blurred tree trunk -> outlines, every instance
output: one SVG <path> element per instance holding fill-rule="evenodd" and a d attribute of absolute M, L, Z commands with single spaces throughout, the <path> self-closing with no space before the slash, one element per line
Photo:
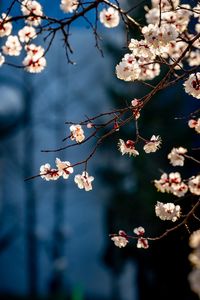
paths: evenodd
<path fill-rule="evenodd" d="M 34 299 L 37 294 L 38 265 L 37 241 L 36 232 L 36 224 L 37 220 L 36 213 L 35 181 L 31 180 L 25 183 L 25 211 L 26 217 L 25 224 L 27 248 L 27 276 L 28 292 L 30 297 Z M 24 179 L 30 176 L 35 168 L 34 157 L 35 144 L 34 135 L 34 120 L 33 116 L 34 96 L 34 91 L 31 85 L 31 81 L 27 75 L 28 74 L 24 74 L 24 81 L 26 88 L 24 91 L 25 113 L 24 116 L 24 125 L 25 129 L 24 136 Z"/>

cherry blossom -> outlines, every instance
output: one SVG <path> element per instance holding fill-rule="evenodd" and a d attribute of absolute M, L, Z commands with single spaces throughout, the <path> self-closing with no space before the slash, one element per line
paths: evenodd
<path fill-rule="evenodd" d="M 3 53 L 6 55 L 13 56 L 19 56 L 21 52 L 22 48 L 22 47 L 17 36 L 10 35 L 7 39 L 7 40 L 4 46 L 2 46 Z"/>
<path fill-rule="evenodd" d="M 81 176 L 80 174 L 79 174 L 75 176 L 74 180 L 76 184 L 77 184 L 79 189 L 85 189 L 85 191 L 88 191 L 92 190 L 92 184 L 91 184 L 94 179 L 94 177 L 88 175 L 88 173 L 84 171 Z"/>
<path fill-rule="evenodd" d="M 78 8 L 79 2 L 78 0 L 61 0 L 61 2 L 60 6 L 61 10 L 65 13 L 71 13 L 73 12 Z"/>
<path fill-rule="evenodd" d="M 139 236 L 138 240 L 137 241 L 137 248 L 141 248 L 148 249 L 149 247 L 148 240 L 145 238 L 143 236 L 145 232 L 145 229 L 141 226 L 136 228 L 133 231 L 135 234 Z"/>
<path fill-rule="evenodd" d="M 22 13 L 24 16 L 28 16 L 26 19 L 26 23 L 32 26 L 36 26 L 40 25 L 42 20 L 41 18 L 43 15 L 42 7 L 40 3 L 38 1 L 32 0 L 23 0 L 21 4 L 21 9 Z"/>
<path fill-rule="evenodd" d="M 200 118 L 196 119 L 198 120 L 191 119 L 189 120 L 188 125 L 190 128 L 194 128 L 197 133 L 200 133 Z"/>
<path fill-rule="evenodd" d="M 136 235 L 143 236 L 145 232 L 145 229 L 141 226 L 140 226 L 136 228 L 135 227 L 133 231 Z"/>
<path fill-rule="evenodd" d="M 118 235 L 120 236 L 115 236 L 111 237 L 111 239 L 117 247 L 122 248 L 126 246 L 129 242 L 125 237 Z"/>
<path fill-rule="evenodd" d="M 71 165 L 69 161 L 62 161 L 58 158 L 56 158 L 56 166 L 58 170 L 60 177 L 61 175 L 64 179 L 68 179 L 69 175 L 73 173 L 73 167 L 72 169 Z"/>
<path fill-rule="evenodd" d="M 200 73 L 198 72 L 194 74 L 191 74 L 188 79 L 184 82 L 185 92 L 194 97 L 198 99 L 200 99 Z"/>
<path fill-rule="evenodd" d="M 124 140 L 120 139 L 119 140 L 119 144 L 118 142 L 119 149 L 122 155 L 127 154 L 129 154 L 129 156 L 135 156 L 139 155 L 139 153 L 135 148 L 135 144 L 132 140 L 128 140 L 125 142 Z"/>
<path fill-rule="evenodd" d="M 7 21 L 11 18 L 4 13 L 2 13 L 2 17 L 0 19 L 0 37 L 9 36 L 11 34 L 12 30 L 12 23 Z"/>
<path fill-rule="evenodd" d="M 53 180 L 57 180 L 60 176 L 59 171 L 56 169 L 51 169 L 50 163 L 49 165 L 48 163 L 43 165 L 40 168 L 40 174 L 41 178 L 42 178 L 47 181 Z"/>
<path fill-rule="evenodd" d="M 198 175 L 195 178 L 195 176 L 193 177 L 189 180 L 188 185 L 190 192 L 196 195 L 200 195 L 200 175 Z"/>
<path fill-rule="evenodd" d="M 71 133 L 71 140 L 75 140 L 77 143 L 81 143 L 85 138 L 84 132 L 81 126 L 82 125 L 77 124 L 79 125 L 71 125 L 69 129 L 70 129 Z"/>
<path fill-rule="evenodd" d="M 137 248 L 141 248 L 148 249 L 149 247 L 148 240 L 145 238 L 141 237 L 139 238 L 138 239 L 137 244 Z"/>
<path fill-rule="evenodd" d="M 20 29 L 18 33 L 20 41 L 23 43 L 27 43 L 31 40 L 36 38 L 37 37 L 35 28 L 31 26 L 27 26 L 23 27 L 21 30 Z"/>
<path fill-rule="evenodd" d="M 44 70 L 44 69 L 46 65 L 46 60 L 44 56 L 44 50 L 41 46 L 37 46 L 33 44 L 31 44 L 24 47 L 27 52 L 27 56 L 24 58 L 23 62 L 23 66 L 24 64 L 26 70 L 31 73 L 38 73 Z"/>
<path fill-rule="evenodd" d="M 117 26 L 118 26 L 120 20 L 119 13 L 117 10 L 112 7 L 107 8 L 109 9 L 103 9 L 100 13 L 99 18 L 100 16 L 100 21 L 105 27 L 109 28 L 113 28 Z"/>
<path fill-rule="evenodd" d="M 160 147 L 161 143 L 161 139 L 160 136 L 157 136 L 153 135 L 150 140 L 151 141 L 147 142 L 143 148 L 146 153 L 156 152 Z"/>
<path fill-rule="evenodd" d="M 174 166 L 182 166 L 184 165 L 184 161 L 185 159 L 184 154 L 187 153 L 187 149 L 183 148 L 184 147 L 180 147 L 178 148 L 173 148 L 169 154 L 168 155 L 168 159 L 169 159 L 171 164 Z"/>
<path fill-rule="evenodd" d="M 175 205 L 172 203 L 167 203 L 165 204 L 161 202 L 157 202 L 156 207 L 155 205 L 155 210 L 156 216 L 157 216 L 162 220 L 169 220 L 173 222 L 174 222 L 179 218 L 180 218 L 181 213 L 181 209 L 179 205 Z"/>

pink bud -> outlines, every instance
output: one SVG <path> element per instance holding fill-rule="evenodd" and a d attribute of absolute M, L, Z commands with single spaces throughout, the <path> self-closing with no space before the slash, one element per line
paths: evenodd
<path fill-rule="evenodd" d="M 131 101 L 131 105 L 134 107 L 136 107 L 139 103 L 138 99 L 134 98 L 136 99 L 134 99 Z"/>
<path fill-rule="evenodd" d="M 90 129 L 94 126 L 93 125 L 92 123 L 88 123 L 87 126 L 88 129 Z"/>

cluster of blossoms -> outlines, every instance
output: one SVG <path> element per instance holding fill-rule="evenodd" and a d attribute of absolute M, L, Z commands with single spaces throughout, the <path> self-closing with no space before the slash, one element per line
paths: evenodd
<path fill-rule="evenodd" d="M 200 133 L 200 118 L 196 119 L 198 120 L 192 119 L 189 120 L 188 125 L 190 128 L 194 128 L 197 133 Z"/>
<path fill-rule="evenodd" d="M 71 140 L 75 140 L 77 143 L 81 143 L 85 138 L 84 132 L 81 126 L 82 125 L 77 124 L 79 125 L 72 125 L 70 126 L 71 138 L 70 136 Z"/>
<path fill-rule="evenodd" d="M 189 258 L 190 261 L 193 266 L 193 268 L 188 277 L 188 278 L 192 291 L 196 293 L 199 297 L 200 299 L 200 230 L 197 230 L 191 234 L 189 242 L 190 247 L 193 249 L 192 253 L 190 253 Z"/>
<path fill-rule="evenodd" d="M 158 180 L 154 180 L 155 188 L 156 186 L 157 190 L 163 193 L 168 192 L 166 193 L 171 193 L 176 196 L 179 197 L 183 197 L 188 190 L 188 186 L 182 181 L 181 176 L 179 172 L 175 172 L 174 174 L 173 172 L 168 175 L 167 173 L 162 174 L 161 178 Z"/>
<path fill-rule="evenodd" d="M 184 154 L 187 153 L 187 149 L 183 148 L 184 147 L 180 147 L 178 148 L 173 148 L 169 154 L 168 155 L 168 159 L 169 159 L 171 164 L 174 166 L 182 166 L 184 165 L 184 161 L 185 159 Z"/>
<path fill-rule="evenodd" d="M 160 218 L 162 220 L 169 220 L 173 222 L 174 222 L 180 217 L 181 213 L 181 209 L 179 205 L 175 205 L 172 203 L 167 203 L 165 204 L 161 202 L 157 202 L 156 207 L 155 205 L 155 210 L 156 216 Z"/>
<path fill-rule="evenodd" d="M 69 161 L 62 161 L 58 158 L 56 158 L 56 168 L 51 168 L 50 164 L 46 163 L 40 167 L 40 177 L 47 181 L 53 180 L 57 180 L 58 178 L 63 177 L 64 179 L 68 179 L 70 175 L 71 174 L 72 174 L 74 170 Z M 85 189 L 85 191 L 89 191 L 92 190 L 92 182 L 95 178 L 91 176 L 90 177 L 88 173 L 84 171 L 81 175 L 79 174 L 75 175 L 74 180 L 74 181 L 80 189 Z"/>
<path fill-rule="evenodd" d="M 144 228 L 140 226 L 140 227 L 134 229 L 133 231 L 136 235 L 138 237 L 135 237 L 127 235 L 125 231 L 120 230 L 118 233 L 118 235 L 114 234 L 111 235 L 111 239 L 117 247 L 122 248 L 126 246 L 129 242 L 130 241 L 128 240 L 132 238 L 137 239 L 137 248 L 142 248 L 147 249 L 149 248 L 148 239 L 143 237 L 145 232 Z"/>
<path fill-rule="evenodd" d="M 130 156 L 135 156 L 139 155 L 139 153 L 135 148 L 135 142 L 131 140 L 127 140 L 126 142 L 123 140 L 121 139 L 120 138 L 118 143 L 119 149 L 122 155 L 127 154 Z M 156 136 L 154 134 L 148 142 L 147 140 L 143 148 L 143 149 L 146 153 L 150 153 L 155 152 L 159 149 L 161 144 L 161 140 L 160 136 Z"/>
<path fill-rule="evenodd" d="M 24 17 L 26 25 L 18 31 L 17 35 L 11 35 L 13 28 L 11 21 L 8 21 L 12 18 L 3 13 L 0 19 L 0 37 L 7 37 L 7 39 L 2 47 L 2 51 L 4 55 L 11 56 L 17 56 L 21 55 L 22 50 L 25 50 L 26 56 L 23 60 L 23 65 L 26 71 L 33 73 L 39 73 L 45 68 L 46 64 L 46 60 L 44 56 L 45 52 L 42 47 L 31 43 L 33 39 L 37 37 L 36 27 L 40 25 L 42 21 L 43 13 L 42 7 L 38 1 L 32 0 L 25 0 L 21 2 L 21 12 Z M 5 61 L 5 57 L 0 52 L 0 67 Z"/>
<path fill-rule="evenodd" d="M 198 66 L 200 63 L 200 40 L 198 39 L 195 41 L 190 52 L 186 51 L 185 55 L 181 59 L 181 56 L 187 48 L 189 43 L 196 35 L 188 33 L 182 38 L 182 33 L 186 32 L 189 23 L 192 17 L 199 17 L 198 22 L 195 27 L 196 33 L 200 33 L 200 26 L 199 22 L 200 18 L 200 13 L 199 6 L 193 8 L 188 4 L 180 4 L 179 1 L 158 0 L 152 0 L 152 8 L 145 7 L 147 13 L 145 14 L 148 25 L 143 27 L 141 31 L 143 38 L 142 40 L 131 39 L 128 47 L 131 52 L 124 55 L 120 63 L 116 67 L 116 74 L 118 78 L 125 81 L 146 80 L 151 80 L 160 74 L 160 65 L 159 60 L 162 64 L 163 59 L 167 59 L 169 64 L 175 64 L 175 69 L 182 69 L 184 59 L 190 67 Z M 188 79 L 184 83 L 185 92 L 198 99 L 200 98 L 200 73 L 197 72 L 190 75 Z"/>

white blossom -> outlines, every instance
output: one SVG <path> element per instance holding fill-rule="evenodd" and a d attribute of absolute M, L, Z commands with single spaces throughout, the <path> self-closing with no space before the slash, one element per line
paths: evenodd
<path fill-rule="evenodd" d="M 65 13 L 71 13 L 77 9 L 79 4 L 79 1 L 77 0 L 61 0 L 61 2 L 60 6 L 61 10 Z"/>
<path fill-rule="evenodd" d="M 73 167 L 72 169 L 71 165 L 69 161 L 62 161 L 58 158 L 56 158 L 56 166 L 59 172 L 59 175 L 63 177 L 64 179 L 68 179 L 69 175 L 73 173 Z"/>
<path fill-rule="evenodd" d="M 175 205 L 172 203 L 167 203 L 165 204 L 161 202 L 157 202 L 156 207 L 155 205 L 155 210 L 156 216 L 160 218 L 162 220 L 169 220 L 173 222 L 174 222 L 179 218 L 181 213 L 181 209 L 179 205 Z"/>
<path fill-rule="evenodd" d="M 120 236 L 117 236 L 111 237 L 111 239 L 117 247 L 121 248 L 125 247 L 128 243 L 129 242 L 125 237 L 118 235 Z"/>
<path fill-rule="evenodd" d="M 31 26 L 27 26 L 23 27 L 21 30 L 20 29 L 18 33 L 20 41 L 23 43 L 27 43 L 31 40 L 36 38 L 37 37 L 35 28 Z"/>
<path fill-rule="evenodd" d="M 156 152 L 160 147 L 161 143 L 161 139 L 160 136 L 157 136 L 153 135 L 150 140 L 150 141 L 145 144 L 143 148 L 146 153 Z"/>
<path fill-rule="evenodd" d="M 43 15 L 42 7 L 38 1 L 32 0 L 23 0 L 21 4 L 21 9 L 22 13 L 24 16 L 28 16 L 25 22 L 30 25 L 32 26 L 36 26 L 40 25 L 42 20 L 41 18 Z"/>
<path fill-rule="evenodd" d="M 146 238 L 140 237 L 139 239 L 138 237 L 137 244 L 137 248 L 141 248 L 148 249 L 149 247 L 148 240 Z"/>
<path fill-rule="evenodd" d="M 11 34 L 12 30 L 12 23 L 7 21 L 11 18 L 4 13 L 2 13 L 2 17 L 0 19 L 0 37 L 9 36 Z"/>
<path fill-rule="evenodd" d="M 176 184 L 172 183 L 171 186 L 171 191 L 173 194 L 174 195 L 178 197 L 183 197 L 188 190 L 188 186 L 183 182 L 181 182 Z"/>
<path fill-rule="evenodd" d="M 155 57 L 155 53 L 146 40 L 141 40 L 139 41 L 135 39 L 131 39 L 131 40 L 128 47 L 132 52 L 133 55 L 136 56 L 152 59 L 156 58 Z"/>
<path fill-rule="evenodd" d="M 118 26 L 120 20 L 119 13 L 117 10 L 112 7 L 107 8 L 109 9 L 103 9 L 100 13 L 99 18 L 100 16 L 100 21 L 105 27 L 109 28 L 113 28 L 117 26 Z"/>
<path fill-rule="evenodd" d="M 10 35 L 7 39 L 7 40 L 4 46 L 2 46 L 3 53 L 6 55 L 13 56 L 19 56 L 21 52 L 22 48 L 22 47 L 17 36 L 14 36 Z"/>
<path fill-rule="evenodd" d="M 71 125 L 69 129 L 70 129 L 71 133 L 71 140 L 75 140 L 77 143 L 81 143 L 85 138 L 84 132 L 81 126 L 82 125 L 76 124 L 78 125 Z"/>
<path fill-rule="evenodd" d="M 48 163 L 43 165 L 40 168 L 40 174 L 41 178 L 42 178 L 47 181 L 53 180 L 57 180 L 60 176 L 59 171 L 56 169 L 51 169 L 50 163 L 49 165 Z"/>
<path fill-rule="evenodd" d="M 183 166 L 184 164 L 184 159 L 185 161 L 184 154 L 187 153 L 187 149 L 183 148 L 184 147 L 180 147 L 178 148 L 173 148 L 169 154 L 168 155 L 168 159 L 169 159 L 171 164 L 174 166 Z"/>
<path fill-rule="evenodd" d="M 188 79 L 184 82 L 185 92 L 194 97 L 198 99 L 200 99 L 200 73 L 198 72 L 195 74 L 191 74 Z"/>
<path fill-rule="evenodd" d="M 135 148 L 135 144 L 132 140 L 128 140 L 125 142 L 124 140 L 120 139 L 119 140 L 119 144 L 118 142 L 119 149 L 122 155 L 127 154 L 129 154 L 129 156 L 135 156 L 139 155 L 139 153 Z"/>
<path fill-rule="evenodd" d="M 133 231 L 136 235 L 143 236 L 145 232 L 145 229 L 141 226 L 140 226 L 136 228 L 135 227 Z"/>
<path fill-rule="evenodd" d="M 76 184 L 77 184 L 79 189 L 85 189 L 85 191 L 88 191 L 92 190 L 92 184 L 91 184 L 94 179 L 94 177 L 88 175 L 88 173 L 84 171 L 81 176 L 80 174 L 79 174 L 75 176 L 74 180 Z"/>
<path fill-rule="evenodd" d="M 25 45 L 25 50 L 27 51 L 27 55 L 23 61 L 23 65 L 24 65 L 26 70 L 31 73 L 38 73 L 44 70 L 44 69 L 46 65 L 46 60 L 44 56 L 44 48 L 40 47 L 42 46 L 36 46 L 35 44 Z"/>
<path fill-rule="evenodd" d="M 190 192 L 196 195 L 200 195 L 200 175 L 197 175 L 195 178 L 194 176 L 189 180 L 188 185 Z"/>

